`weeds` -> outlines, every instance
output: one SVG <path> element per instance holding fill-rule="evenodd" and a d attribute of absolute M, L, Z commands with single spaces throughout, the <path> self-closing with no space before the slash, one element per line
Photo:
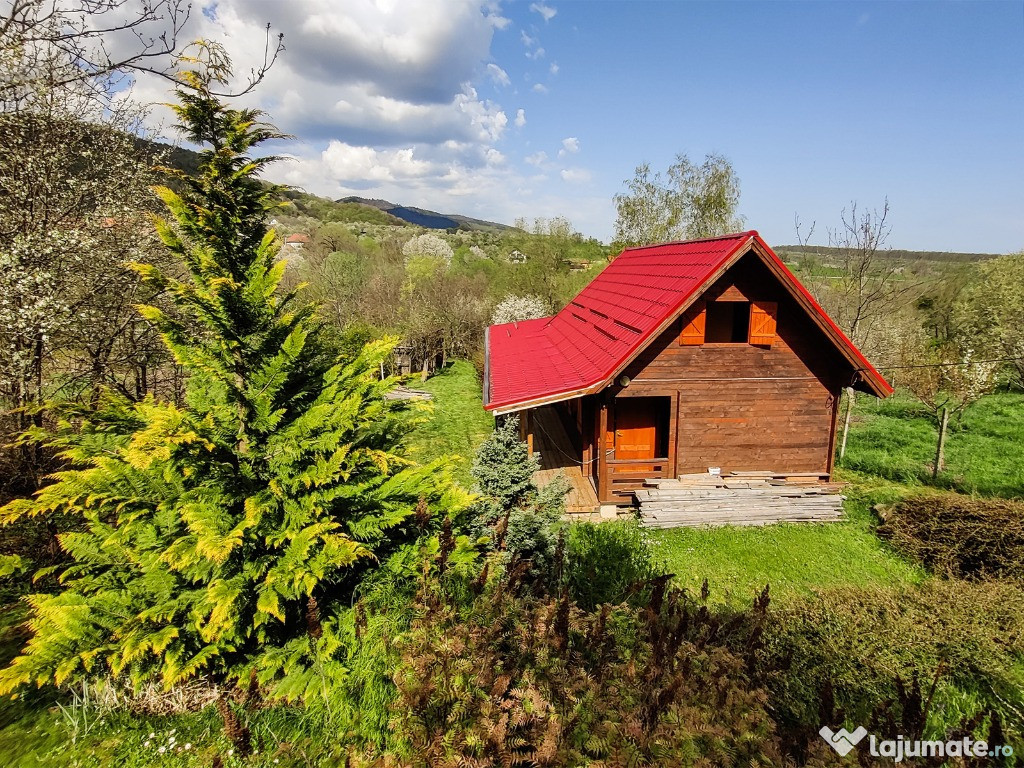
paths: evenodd
<path fill-rule="evenodd" d="M 952 494 L 910 498 L 893 505 L 878 508 L 884 522 L 877 532 L 902 554 L 944 577 L 973 579 L 1012 578 L 1024 584 L 1024 503 L 992 499 L 978 499 Z"/>

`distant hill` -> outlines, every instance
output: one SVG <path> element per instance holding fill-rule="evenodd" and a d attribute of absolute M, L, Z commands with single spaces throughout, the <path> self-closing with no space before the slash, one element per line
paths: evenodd
<path fill-rule="evenodd" d="M 443 214 L 426 209 L 398 205 L 385 200 L 364 198 L 356 196 L 349 196 L 336 201 L 340 203 L 353 203 L 375 208 L 412 224 L 426 228 L 439 229 L 451 229 L 460 228 L 474 231 L 497 232 L 512 230 L 514 227 L 498 223 L 455 214 Z"/>
<path fill-rule="evenodd" d="M 515 228 L 502 224 L 454 214 L 443 214 L 425 209 L 398 205 L 382 199 L 369 199 L 356 196 L 346 197 L 335 201 L 294 189 L 287 189 L 282 196 L 293 204 L 295 213 L 328 222 L 363 222 L 377 224 L 400 225 L 409 224 L 432 229 L 460 229 L 497 233 Z M 188 149 L 139 139 L 140 143 L 164 155 L 164 162 L 169 166 L 194 175 L 198 169 L 199 153 Z"/>
<path fill-rule="evenodd" d="M 287 212 L 311 217 L 323 222 L 366 223 L 396 226 L 408 226 L 408 222 L 383 209 L 353 202 L 335 201 L 293 189 L 285 189 L 282 197 L 291 202 L 295 210 Z"/>
<path fill-rule="evenodd" d="M 910 262 L 917 261 L 952 262 L 974 262 L 997 258 L 1005 254 L 971 253 L 951 252 L 898 250 L 894 249 L 879 252 L 881 257 Z M 788 255 L 796 256 L 803 255 L 815 255 L 827 260 L 841 249 L 824 246 L 779 245 L 772 248 L 782 257 Z"/>
<path fill-rule="evenodd" d="M 407 221 L 386 212 L 386 208 L 378 206 L 370 207 L 352 202 L 336 201 L 307 193 L 297 189 L 288 188 L 282 192 L 281 199 L 291 203 L 291 208 L 284 213 L 309 217 L 325 222 L 364 223 L 398 226 L 407 226 Z M 200 155 L 195 151 L 158 142 L 151 142 L 138 138 L 138 143 L 143 147 L 162 156 L 162 162 L 169 167 L 182 171 L 190 175 L 195 175 L 198 171 Z"/>

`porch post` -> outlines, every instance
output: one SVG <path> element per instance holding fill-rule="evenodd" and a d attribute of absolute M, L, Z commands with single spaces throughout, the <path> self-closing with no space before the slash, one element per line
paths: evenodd
<path fill-rule="evenodd" d="M 581 399 L 580 404 L 581 468 L 584 477 L 593 477 L 595 473 L 593 464 L 594 452 L 594 436 L 597 428 L 596 421 L 596 415 L 593 410 L 591 402 L 587 399 Z"/>
<path fill-rule="evenodd" d="M 608 465 L 606 456 L 607 452 L 607 442 L 609 419 L 607 399 L 602 394 L 600 401 L 598 423 L 598 437 L 596 447 L 598 460 L 597 477 L 597 489 L 599 501 L 604 501 L 609 491 Z"/>
<path fill-rule="evenodd" d="M 523 414 L 521 422 L 522 428 L 525 434 L 525 441 L 527 445 L 528 453 L 528 457 L 532 458 L 534 451 L 534 430 L 533 419 L 531 415 L 532 409 L 523 410 Z"/>
<path fill-rule="evenodd" d="M 677 468 L 678 460 L 678 406 L 680 395 L 678 391 L 670 398 L 669 426 L 668 435 L 668 469 L 670 478 L 676 478 L 679 473 Z"/>

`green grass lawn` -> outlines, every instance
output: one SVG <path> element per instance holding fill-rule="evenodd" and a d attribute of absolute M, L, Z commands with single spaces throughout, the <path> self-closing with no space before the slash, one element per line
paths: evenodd
<path fill-rule="evenodd" d="M 681 585 L 698 589 L 706 576 L 716 602 L 746 603 L 768 583 L 775 600 L 785 600 L 807 594 L 817 587 L 889 585 L 922 580 L 926 574 L 888 549 L 873 532 L 877 521 L 870 507 L 910 494 L 934 492 L 946 488 L 985 495 L 1018 496 L 1024 493 L 1024 394 L 1003 394 L 988 396 L 967 411 L 962 423 L 952 424 L 947 444 L 948 471 L 933 483 L 928 467 L 933 458 L 937 430 L 921 407 L 903 395 L 880 401 L 864 396 L 858 399 L 844 466 L 836 470 L 839 479 L 849 482 L 846 520 L 831 525 L 782 524 L 763 527 L 735 527 L 651 531 L 658 553 Z M 468 484 L 472 454 L 493 426 L 493 419 L 482 410 L 480 387 L 473 367 L 458 361 L 422 385 L 436 395 L 431 416 L 413 433 L 411 455 L 424 461 L 446 454 L 460 455 L 460 480 Z"/>
<path fill-rule="evenodd" d="M 922 406 L 906 396 L 897 395 L 883 401 L 861 395 L 857 398 L 847 452 L 841 466 L 864 474 L 882 477 L 911 486 L 932 485 L 965 493 L 1016 498 L 1024 497 L 1024 393 L 990 395 L 970 407 L 960 421 L 951 420 L 946 445 L 946 470 L 934 481 L 931 476 L 937 441 L 937 428 L 929 413 Z"/>
<path fill-rule="evenodd" d="M 846 519 L 839 523 L 816 524 L 780 524 L 758 527 L 678 528 L 651 532 L 655 551 L 681 586 L 698 591 L 704 579 L 708 579 L 711 602 L 745 606 L 768 584 L 773 601 L 782 602 L 806 595 L 821 587 L 890 585 L 921 581 L 925 573 L 889 550 L 874 533 L 875 518 L 870 509 L 872 503 L 899 495 L 899 489 L 865 495 L 850 491 L 846 504 Z"/>
<path fill-rule="evenodd" d="M 458 463 L 457 479 L 468 488 L 472 483 L 470 468 L 476 449 L 494 428 L 494 418 L 483 409 L 481 383 L 472 364 L 465 361 L 455 361 L 440 372 L 421 384 L 414 381 L 411 386 L 431 392 L 435 398 L 430 404 L 432 409 L 409 437 L 409 456 L 420 462 L 425 462 L 447 455 L 456 456 Z"/>

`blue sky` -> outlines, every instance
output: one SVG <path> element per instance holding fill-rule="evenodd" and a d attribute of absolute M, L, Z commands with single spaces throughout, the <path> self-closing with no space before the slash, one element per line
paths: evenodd
<path fill-rule="evenodd" d="M 742 182 L 740 213 L 775 245 L 795 241 L 793 215 L 817 224 L 815 240 L 822 241 L 851 200 L 871 209 L 890 199 L 893 247 L 1006 253 L 1024 248 L 1024 10 L 1022 2 L 557 2 L 309 0 L 222 0 L 197 19 L 197 31 L 224 40 L 244 68 L 263 24 L 284 32 L 287 51 L 254 98 L 282 128 L 298 137 L 286 149 L 295 159 L 270 175 L 324 195 L 359 194 L 496 220 L 564 215 L 583 233 L 607 240 L 615 226 L 612 198 L 641 161 L 664 170 L 679 151 L 696 160 L 713 151 L 730 158 Z"/>

